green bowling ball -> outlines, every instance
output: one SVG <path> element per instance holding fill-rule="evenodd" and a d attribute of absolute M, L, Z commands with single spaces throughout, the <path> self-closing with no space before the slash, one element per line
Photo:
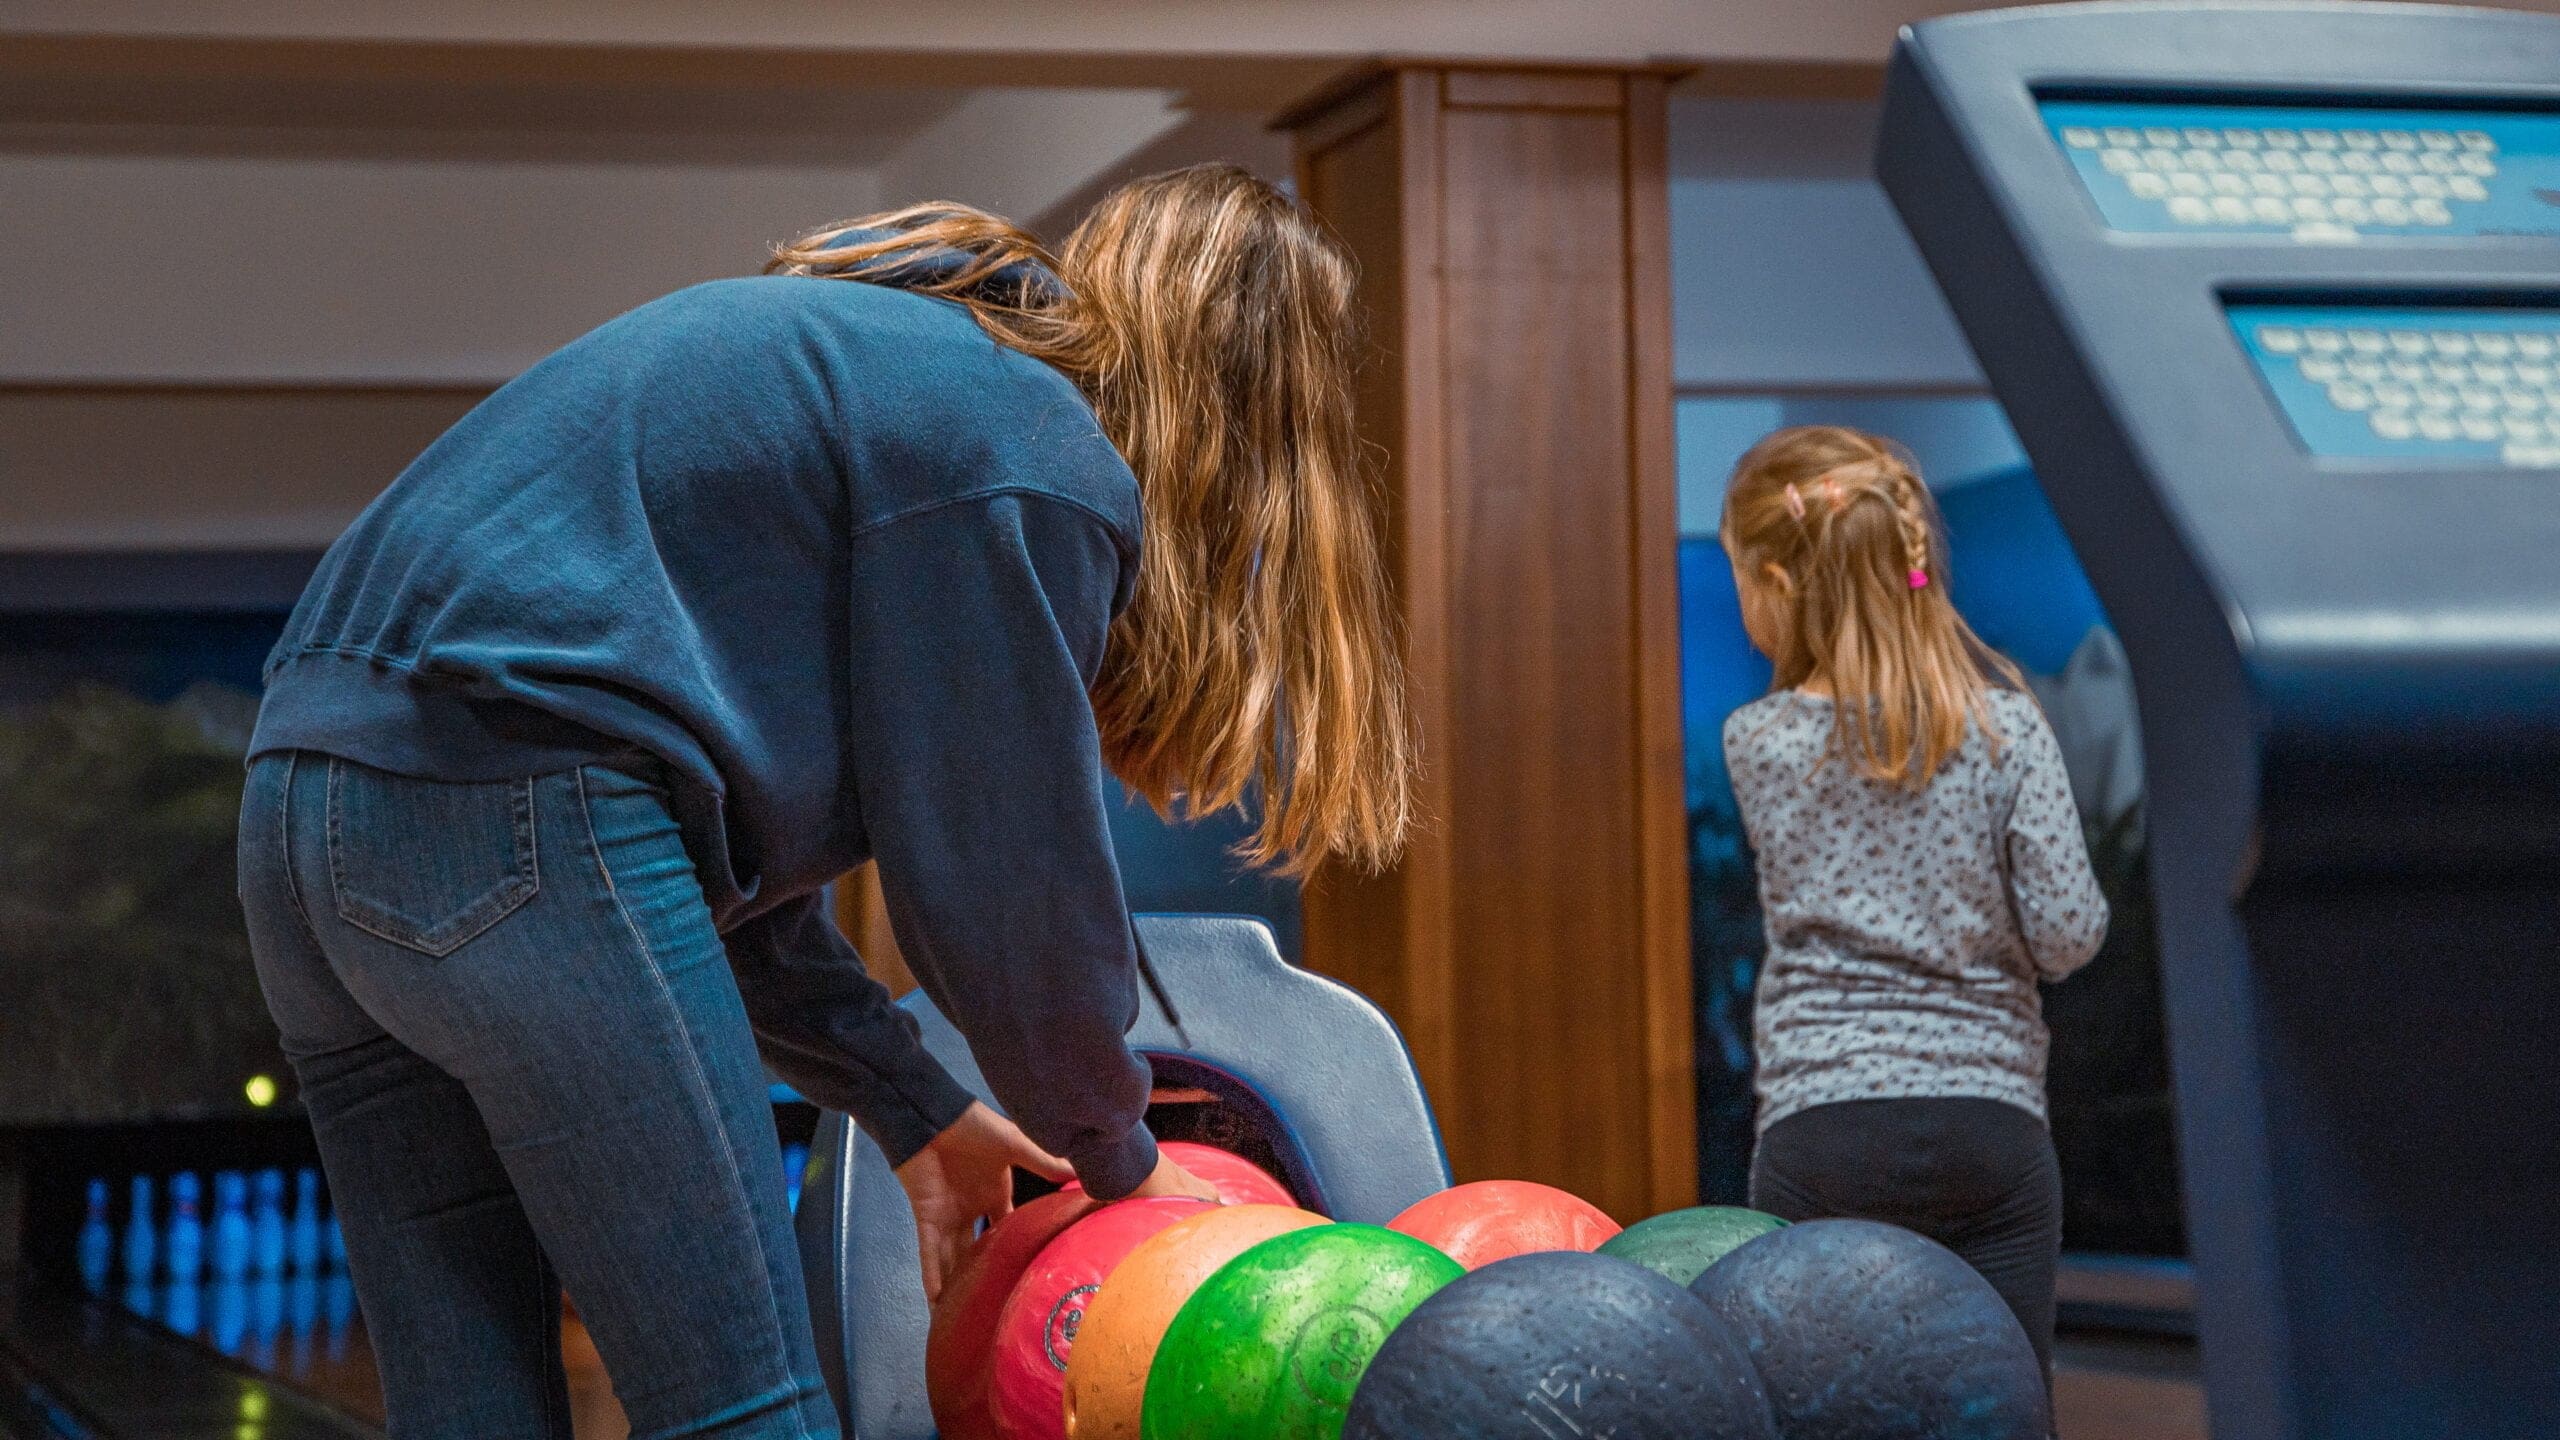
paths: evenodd
<path fill-rule="evenodd" d="M 1143 1440 L 1338 1440 L 1353 1392 L 1379 1346 L 1414 1307 L 1465 1271 L 1457 1262 L 1423 1242 L 1378 1226 L 1330 1223 L 1283 1234 L 1246 1250 L 1217 1271 L 1179 1310 L 1159 1347 L 1147 1380 L 1142 1415 Z"/>
<path fill-rule="evenodd" d="M 1637 1223 L 1600 1245 L 1596 1251 L 1644 1266 L 1684 1287 L 1728 1253 L 1749 1240 L 1783 1227 L 1787 1222 L 1765 1213 L 1737 1207 L 1702 1206 L 1665 1213 Z"/>

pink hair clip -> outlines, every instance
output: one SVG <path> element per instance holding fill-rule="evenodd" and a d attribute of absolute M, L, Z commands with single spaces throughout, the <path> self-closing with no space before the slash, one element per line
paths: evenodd
<path fill-rule="evenodd" d="M 1925 588 L 1929 583 L 1928 573 L 1923 569 L 1915 568 L 1908 572 L 1909 587 L 1915 591 Z"/>
<path fill-rule="evenodd" d="M 1795 484 L 1789 482 L 1784 489 L 1785 502 L 1792 517 L 1799 522 L 1806 520 L 1806 509 L 1802 496 Z"/>

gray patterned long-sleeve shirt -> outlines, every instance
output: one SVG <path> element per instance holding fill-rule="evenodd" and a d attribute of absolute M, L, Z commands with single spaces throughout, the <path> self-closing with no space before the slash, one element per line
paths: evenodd
<path fill-rule="evenodd" d="M 1761 1129 L 1813 1105 L 1868 1098 L 1968 1096 L 2007 1101 L 2042 1117 L 2048 1036 L 2035 984 L 2067 975 L 2093 957 L 2104 937 L 2109 910 L 2093 876 L 2060 749 L 2032 698 L 2002 690 L 1989 697 L 1998 751 L 1976 729 L 1922 792 L 1868 779 L 1831 750 L 1832 701 L 1782 690 L 1735 711 L 1724 728 L 1725 754 L 1746 832 L 1755 850 L 1768 947 L 1756 994 L 1755 1034 Z"/>

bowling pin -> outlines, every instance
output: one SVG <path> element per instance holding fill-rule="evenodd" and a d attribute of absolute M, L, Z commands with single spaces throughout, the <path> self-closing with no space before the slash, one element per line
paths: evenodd
<path fill-rule="evenodd" d="M 123 1243 L 124 1274 L 129 1282 L 146 1284 L 152 1279 L 156 1263 L 158 1233 L 154 1214 L 153 1181 L 149 1175 L 135 1175 L 131 1181 L 130 1203 Z"/>
<path fill-rule="evenodd" d="M 332 1273 L 345 1273 L 348 1267 L 347 1251 L 345 1238 L 338 1214 L 333 1206 L 324 1224 L 324 1252 L 326 1269 Z"/>
<path fill-rule="evenodd" d="M 333 1275 L 324 1282 L 321 1297 L 325 1327 L 325 1358 L 333 1364 L 346 1359 L 349 1338 L 358 1308 L 351 1279 L 341 1273 Z"/>
<path fill-rule="evenodd" d="M 291 1341 L 286 1373 L 298 1378 L 309 1375 L 314 1353 L 313 1347 L 318 1318 L 320 1285 L 316 1270 L 304 1269 L 291 1280 L 287 1294 L 287 1326 Z"/>
<path fill-rule="evenodd" d="M 252 1236 L 252 1271 L 259 1277 L 273 1277 L 283 1274 L 288 1252 L 289 1227 L 284 1209 L 285 1183 L 281 1170 L 270 1168 L 257 1171 L 253 1180 Z"/>
<path fill-rule="evenodd" d="M 162 1321 L 171 1330 L 182 1336 L 193 1337 L 201 1326 L 202 1285 L 200 1281 L 182 1281 L 172 1278 L 162 1286 Z"/>
<path fill-rule="evenodd" d="M 110 1188 L 105 1178 L 93 1178 L 87 1183 L 86 1216 L 77 1237 L 76 1261 L 81 1283 L 92 1295 L 102 1293 L 113 1266 L 114 1236 L 109 1222 Z"/>
<path fill-rule="evenodd" d="M 247 1336 L 250 1305 L 248 1283 L 237 1279 L 221 1279 L 211 1285 L 211 1338 L 216 1348 L 226 1354 L 238 1356 Z"/>
<path fill-rule="evenodd" d="M 316 1274 L 320 1263 L 323 1244 L 320 1220 L 319 1175 L 316 1169 L 306 1167 L 298 1171 L 295 1178 L 295 1197 L 289 1228 L 289 1255 L 293 1269 L 300 1274 Z"/>
<path fill-rule="evenodd" d="M 123 1288 L 122 1301 L 125 1308 L 137 1316 L 148 1318 L 154 1316 L 156 1297 L 153 1286 L 146 1280 L 128 1280 Z"/>
<path fill-rule="evenodd" d="M 221 1171 L 214 1176 L 215 1213 L 212 1230 L 211 1269 L 217 1280 L 238 1281 L 248 1273 L 253 1242 L 247 1209 L 247 1184 L 245 1176 L 235 1171 Z"/>
<path fill-rule="evenodd" d="M 810 1154 L 809 1147 L 793 1144 L 784 1148 L 782 1156 L 785 1172 L 787 1205 L 795 1214 L 799 1202 Z"/>
<path fill-rule="evenodd" d="M 192 1286 L 201 1279 L 204 1260 L 204 1226 L 202 1217 L 200 1178 L 193 1172 L 180 1172 L 172 1178 L 170 1189 L 170 1216 L 166 1234 L 164 1269 L 170 1281 Z"/>
<path fill-rule="evenodd" d="M 246 1359 L 255 1367 L 271 1373 L 276 1369 L 278 1337 L 282 1328 L 286 1305 L 285 1282 L 279 1275 L 258 1278 L 251 1285 L 251 1314 Z"/>

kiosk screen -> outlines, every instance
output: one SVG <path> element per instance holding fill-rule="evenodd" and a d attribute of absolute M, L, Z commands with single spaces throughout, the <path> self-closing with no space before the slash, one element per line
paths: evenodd
<path fill-rule="evenodd" d="M 2232 303 L 2226 309 L 2232 327 L 2306 451 L 2319 458 L 2431 466 L 2560 467 L 2560 308 L 2372 306 Z"/>
<path fill-rule="evenodd" d="M 2070 160 L 2106 224 L 2119 232 L 2282 235 L 2320 244 L 2369 236 L 2474 237 L 2513 236 L 2560 240 L 2560 114 L 2492 110 L 2327 108 L 2049 99 L 2039 102 L 2044 123 Z"/>

